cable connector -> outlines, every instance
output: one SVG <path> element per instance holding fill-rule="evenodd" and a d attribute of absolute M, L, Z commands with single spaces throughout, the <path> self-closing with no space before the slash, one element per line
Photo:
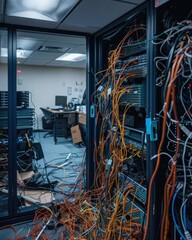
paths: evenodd
<path fill-rule="evenodd" d="M 112 162 L 112 159 L 111 158 L 107 160 L 106 169 L 109 170 L 110 170 Z"/>
<path fill-rule="evenodd" d="M 181 124 L 179 124 L 180 127 L 183 132 L 191 139 L 192 139 L 192 132 L 189 131 L 188 128 Z"/>
<path fill-rule="evenodd" d="M 184 233 L 187 240 L 192 240 L 192 238 L 189 232 L 190 231 L 185 231 Z"/>
<path fill-rule="evenodd" d="M 181 189 L 183 187 L 183 183 L 179 182 L 176 187 L 177 190 Z"/>
<path fill-rule="evenodd" d="M 103 90 L 103 86 L 101 84 L 97 89 L 97 91 L 101 92 Z"/>

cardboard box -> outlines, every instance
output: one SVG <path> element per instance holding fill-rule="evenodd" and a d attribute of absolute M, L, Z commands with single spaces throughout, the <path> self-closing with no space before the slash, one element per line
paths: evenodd
<path fill-rule="evenodd" d="M 77 126 L 71 127 L 71 131 L 72 139 L 73 143 L 77 143 L 82 142 L 81 131 L 80 133 L 79 125 L 75 125 Z"/>
<path fill-rule="evenodd" d="M 35 203 L 39 204 L 43 204 L 48 203 L 55 201 L 55 197 L 54 197 L 52 192 L 45 190 L 26 190 L 22 191 L 18 190 L 17 192 L 18 196 L 19 196 L 23 197 L 25 201 L 25 205 L 28 206 L 34 205 Z"/>
<path fill-rule="evenodd" d="M 86 114 L 84 113 L 79 113 L 78 116 L 78 122 L 84 125 L 86 125 Z"/>

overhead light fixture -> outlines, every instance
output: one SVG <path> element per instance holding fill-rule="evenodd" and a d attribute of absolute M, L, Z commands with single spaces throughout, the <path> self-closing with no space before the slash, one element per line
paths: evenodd
<path fill-rule="evenodd" d="M 64 18 L 69 12 L 80 0 L 29 0 L 7 0 L 6 3 L 6 14 L 7 16 L 11 16 L 27 18 L 41 20 L 47 21 L 58 22 Z"/>
<path fill-rule="evenodd" d="M 86 59 L 86 54 L 74 53 L 65 53 L 65 54 L 61 56 L 54 60 L 61 61 L 68 61 L 75 62 L 82 61 Z"/>
<path fill-rule="evenodd" d="M 17 49 L 16 52 L 17 58 L 28 58 L 30 54 L 34 51 L 19 49 Z M 7 48 L 1 48 L 1 57 L 8 57 L 8 53 Z"/>

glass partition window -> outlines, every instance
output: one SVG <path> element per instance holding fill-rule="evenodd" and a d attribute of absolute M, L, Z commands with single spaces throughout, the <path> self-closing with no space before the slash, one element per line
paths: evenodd
<path fill-rule="evenodd" d="M 0 83 L 0 217 L 2 217 L 8 215 L 8 69 L 7 48 L 7 31 L 5 30 L 0 29 Z"/>
<path fill-rule="evenodd" d="M 17 137 L 19 140 L 17 144 L 17 176 L 18 212 L 27 211 L 51 202 L 63 200 L 66 195 L 72 191 L 77 190 L 79 181 L 82 176 L 85 147 L 86 109 L 83 100 L 83 94 L 86 88 L 86 58 L 73 60 L 58 60 L 58 58 L 67 52 L 86 54 L 86 43 L 84 37 L 77 37 L 66 35 L 56 35 L 22 31 L 18 31 L 17 36 Z M 75 130 L 80 135 L 73 134 Z"/>

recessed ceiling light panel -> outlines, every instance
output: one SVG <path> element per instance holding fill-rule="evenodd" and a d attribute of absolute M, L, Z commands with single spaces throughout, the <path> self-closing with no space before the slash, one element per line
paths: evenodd
<path fill-rule="evenodd" d="M 75 62 L 82 61 L 86 59 L 86 55 L 85 54 L 75 53 L 65 53 L 65 54 L 61 56 L 56 59 L 58 61 L 66 61 Z"/>
<path fill-rule="evenodd" d="M 68 13 L 80 0 L 29 0 L 7 0 L 6 3 L 6 15 L 9 16 L 28 18 L 47 21 L 58 22 L 62 20 Z"/>

